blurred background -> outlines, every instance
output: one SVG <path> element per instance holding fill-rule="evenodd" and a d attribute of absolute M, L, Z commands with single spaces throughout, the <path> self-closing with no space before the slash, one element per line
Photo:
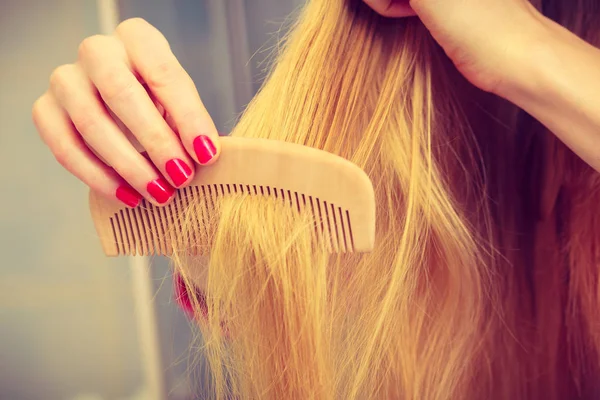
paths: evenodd
<path fill-rule="evenodd" d="M 197 375 L 202 366 L 194 339 L 197 333 L 173 301 L 171 275 L 167 259 L 159 258 L 107 258 L 102 254 L 88 211 L 86 187 L 61 168 L 39 139 L 31 119 L 31 105 L 46 90 L 50 73 L 57 66 L 75 61 L 78 44 L 87 36 L 111 30 L 118 21 L 133 17 L 143 17 L 161 30 L 170 42 L 176 55 L 195 81 L 204 102 L 221 132 L 229 132 L 239 114 L 261 84 L 267 59 L 302 0 L 0 0 L 0 191 L 2 195 L 0 216 L 0 400 L 196 399 L 205 397 Z"/>

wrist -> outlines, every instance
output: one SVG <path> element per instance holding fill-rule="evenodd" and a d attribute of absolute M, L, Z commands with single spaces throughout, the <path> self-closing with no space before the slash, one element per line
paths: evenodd
<path fill-rule="evenodd" d="M 523 108 L 532 102 L 551 98 L 557 77 L 552 75 L 558 74 L 561 56 L 561 50 L 564 46 L 565 32 L 571 34 L 560 25 L 538 13 L 532 23 L 526 34 L 522 35 L 519 45 L 515 46 L 516 52 L 512 54 L 507 66 L 503 70 L 498 86 L 494 90 L 495 94 L 506 99 Z"/>

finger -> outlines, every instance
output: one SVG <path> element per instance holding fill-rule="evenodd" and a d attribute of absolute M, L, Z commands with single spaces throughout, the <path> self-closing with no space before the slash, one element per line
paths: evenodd
<path fill-rule="evenodd" d="M 87 75 L 99 92 L 104 102 L 140 143 L 148 153 L 161 174 L 169 179 L 172 185 L 180 188 L 190 182 L 193 177 L 193 163 L 177 136 L 170 128 L 153 101 L 132 71 L 127 59 L 122 43 L 114 37 L 106 37 L 101 36 L 90 39 L 80 50 L 80 58 L 81 64 Z"/>
<path fill-rule="evenodd" d="M 109 198 L 116 198 L 129 207 L 134 207 L 140 204 L 142 196 L 119 177 L 117 173 L 97 158 L 86 145 L 72 124 L 67 114 L 59 105 L 54 97 L 50 94 L 45 94 L 34 103 L 32 112 L 34 122 L 41 137 L 61 165 L 95 191 Z"/>
<path fill-rule="evenodd" d="M 172 52 L 166 39 L 157 29 L 141 19 L 125 21 L 118 28 L 116 33 L 123 43 L 134 69 L 148 86 L 150 91 L 155 95 L 173 121 L 187 152 L 201 165 L 212 164 L 218 157 L 220 149 L 218 132 L 208 112 L 203 104 L 192 80 Z"/>
<path fill-rule="evenodd" d="M 51 77 L 51 91 L 62 108 L 66 111 L 75 127 L 89 146 L 124 178 L 129 184 L 150 201 L 158 205 L 166 204 L 173 196 L 174 190 L 159 174 L 152 165 L 138 153 L 119 128 L 99 99 L 93 86 L 79 66 L 75 65 L 69 65 L 58 68 Z"/>
<path fill-rule="evenodd" d="M 400 17 L 404 17 L 415 16 L 417 15 L 410 5 L 408 0 L 364 0 L 365 3 L 382 16 L 399 18 Z"/>

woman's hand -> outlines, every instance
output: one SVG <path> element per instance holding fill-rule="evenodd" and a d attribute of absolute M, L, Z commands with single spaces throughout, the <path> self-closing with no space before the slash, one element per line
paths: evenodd
<path fill-rule="evenodd" d="M 566 29 L 542 15 L 526 0 L 409 0 L 363 0 L 375 10 L 383 15 L 391 17 L 418 15 L 461 72 L 476 86 L 505 98 L 523 109 L 542 123 L 595 170 L 600 172 L 600 99 L 600 49 L 581 39 Z"/>
<path fill-rule="evenodd" d="M 430 31 L 435 40 L 440 44 L 462 74 L 474 85 L 484 90 L 498 93 L 507 82 L 520 74 L 520 62 L 526 59 L 531 46 L 539 39 L 543 39 L 545 20 L 527 0 L 409 0 L 363 0 L 380 14 L 390 17 L 404 17 L 417 15 Z"/>
<path fill-rule="evenodd" d="M 141 19 L 131 19 L 121 23 L 112 36 L 91 36 L 80 44 L 77 62 L 59 67 L 50 75 L 50 89 L 36 101 L 33 107 L 33 118 L 41 137 L 53 153 L 60 164 L 93 189 L 108 197 L 117 198 L 130 207 L 138 205 L 143 196 L 156 205 L 165 205 L 173 196 L 174 190 L 189 183 L 195 172 L 195 163 L 206 165 L 215 161 L 219 153 L 218 133 L 198 94 L 193 82 L 171 51 L 167 40 L 157 29 Z"/>

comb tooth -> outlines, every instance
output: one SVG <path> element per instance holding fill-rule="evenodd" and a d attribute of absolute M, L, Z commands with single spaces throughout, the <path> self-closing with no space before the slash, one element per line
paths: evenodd
<path fill-rule="evenodd" d="M 301 209 L 299 199 L 298 193 L 296 192 L 294 192 L 294 197 L 295 201 L 296 209 L 299 215 L 301 213 Z"/>
<path fill-rule="evenodd" d="M 130 224 L 127 217 L 126 211 L 121 210 L 120 214 L 122 223 L 123 223 L 124 231 L 127 242 L 127 255 L 135 255 L 135 245 L 134 238 L 132 233 Z"/>
<path fill-rule="evenodd" d="M 124 223 L 121 216 L 121 211 L 119 210 L 115 215 L 115 219 L 116 225 L 118 228 L 118 232 L 120 237 L 122 253 L 120 254 L 126 255 L 128 254 L 128 250 L 126 234 Z"/>
<path fill-rule="evenodd" d="M 192 223 L 193 213 L 190 213 L 188 210 L 190 204 L 190 200 L 187 194 L 187 190 L 180 190 L 179 200 L 177 206 L 179 209 L 179 219 L 181 223 L 181 227 L 182 231 L 185 227 L 185 237 L 182 238 L 186 241 L 186 246 L 190 246 L 192 242 L 192 236 L 193 228 Z"/>
<path fill-rule="evenodd" d="M 323 229 L 323 221 L 320 215 L 320 209 L 318 206 L 317 200 L 310 196 L 309 197 L 309 202 L 314 221 L 315 221 L 315 234 L 316 242 L 322 249 L 325 245 L 325 241 Z"/>
<path fill-rule="evenodd" d="M 259 186 L 261 195 L 263 196 L 265 195 L 264 186 Z"/>
<path fill-rule="evenodd" d="M 122 244 L 123 254 L 128 255 L 129 255 L 129 240 L 127 236 L 127 231 L 126 231 L 124 219 L 122 210 L 119 210 L 116 214 L 116 218 L 117 224 L 119 227 L 120 233 L 122 240 Z"/>
<path fill-rule="evenodd" d="M 140 239 L 140 243 L 138 247 L 141 249 L 141 255 L 149 255 L 148 241 L 140 207 L 136 207 L 136 208 L 132 210 L 132 217 L 135 223 L 135 228 L 136 226 L 138 236 Z"/>
<path fill-rule="evenodd" d="M 154 254 L 158 255 L 161 254 L 159 244 L 157 238 L 158 232 L 153 216 L 153 211 L 145 201 L 142 204 L 144 221 L 149 239 L 149 248 L 150 254 Z"/>
<path fill-rule="evenodd" d="M 200 206 L 199 213 L 199 232 L 201 236 L 201 243 L 208 243 L 209 234 L 208 229 L 209 229 L 208 224 L 209 222 L 207 216 L 208 216 L 207 207 L 207 199 L 203 186 L 202 188 L 196 187 L 196 189 L 198 196 L 201 201 L 199 202 Z M 200 188 L 203 192 L 203 195 L 200 194 Z"/>
<path fill-rule="evenodd" d="M 191 220 L 192 225 L 190 230 L 191 230 L 194 243 L 193 244 L 193 254 L 198 256 L 199 252 L 199 246 L 202 240 L 202 235 L 200 231 L 203 227 L 202 228 L 201 213 L 200 214 L 201 207 L 200 200 L 198 196 L 196 191 L 197 187 L 189 187 L 189 194 L 190 198 L 194 205 L 193 213 L 193 217 Z"/>
<path fill-rule="evenodd" d="M 119 223 L 117 222 L 115 216 L 114 216 L 110 218 L 110 222 L 113 234 L 114 241 L 117 247 L 117 251 L 118 255 L 123 253 L 122 244 L 122 238 L 120 241 L 117 231 L 118 228 L 114 225 Z M 120 230 L 119 233 L 120 235 Z"/>
<path fill-rule="evenodd" d="M 258 195 L 257 186 L 255 185 L 253 185 L 253 190 L 255 195 Z"/>
<path fill-rule="evenodd" d="M 303 215 L 306 212 L 311 213 L 312 223 L 314 224 L 314 229 L 310 229 L 311 235 L 311 241 L 313 244 L 317 243 L 316 228 L 316 221 L 314 217 L 314 215 L 307 206 L 306 200 L 306 196 L 303 194 L 300 195 L 301 199 L 301 201 L 299 197 L 297 192 L 296 195 L 297 203 L 298 207 L 298 211 L 299 215 Z"/>
<path fill-rule="evenodd" d="M 213 211 L 214 213 L 218 213 L 220 209 L 221 203 L 219 200 L 221 199 L 221 195 L 219 193 L 217 189 L 217 185 L 214 185 L 214 189 L 212 192 L 213 207 Z"/>
<path fill-rule="evenodd" d="M 192 195 L 191 188 L 187 187 L 186 188 L 180 189 L 182 200 L 181 204 L 182 210 L 187 210 L 182 217 L 186 227 L 187 235 L 187 241 L 188 247 L 192 254 L 196 256 L 196 244 L 197 242 L 195 228 L 197 226 L 196 222 L 197 214 L 194 209 L 190 209 L 190 205 L 193 204 L 195 208 L 195 203 Z"/>
<path fill-rule="evenodd" d="M 328 208 L 328 204 L 325 200 L 322 205 L 326 220 L 326 224 L 329 237 L 330 246 L 332 247 L 329 249 L 335 252 L 340 252 L 338 247 L 336 238 L 334 234 L 335 230 L 335 227 L 332 220 L 332 217 Z"/>
<path fill-rule="evenodd" d="M 209 208 L 213 211 L 216 205 L 214 201 L 213 191 L 211 185 L 207 185 L 206 189 L 208 194 L 207 199 L 209 202 Z"/>
<path fill-rule="evenodd" d="M 150 211 L 151 218 L 156 229 L 156 238 L 157 246 L 160 250 L 159 254 L 164 255 L 168 254 L 166 242 L 166 234 L 163 219 L 161 215 L 160 210 L 152 204 L 148 204 Z"/>
<path fill-rule="evenodd" d="M 148 219 L 147 210 L 142 204 L 138 209 L 138 213 L 140 218 L 140 225 L 142 229 L 142 235 L 144 238 L 147 251 L 146 255 L 150 255 L 154 253 L 154 249 L 153 238 L 152 230 Z"/>
<path fill-rule="evenodd" d="M 141 255 L 142 251 L 141 245 L 141 241 L 139 236 L 134 215 L 131 209 L 126 209 L 126 216 L 129 227 L 132 234 L 132 247 L 133 255 Z"/>
<path fill-rule="evenodd" d="M 178 215 L 177 208 L 177 201 L 176 203 L 177 198 L 176 198 L 166 207 L 169 219 L 171 223 L 171 236 L 176 246 L 174 250 L 181 251 L 182 249 L 182 239 L 181 228 Z"/>
<path fill-rule="evenodd" d="M 190 204 L 194 205 L 192 209 L 189 209 L 193 212 L 188 212 L 188 215 L 190 226 L 189 225 L 190 238 L 193 242 L 192 245 L 193 253 L 192 251 L 193 256 L 198 254 L 199 232 L 199 225 L 200 227 L 198 208 L 199 210 L 198 202 L 197 198 L 193 189 L 193 187 L 188 187 L 186 192 L 188 201 L 187 205 L 189 208 Z"/>
<path fill-rule="evenodd" d="M 232 191 L 231 190 L 230 184 L 226 184 L 225 187 L 226 185 L 227 193 L 230 194 L 231 194 Z"/>
<path fill-rule="evenodd" d="M 346 220 L 349 234 L 351 246 L 352 251 L 354 251 L 355 247 L 354 241 L 354 237 L 352 229 L 351 220 L 350 215 L 348 210 L 346 210 Z"/>
<path fill-rule="evenodd" d="M 327 232 L 327 220 L 325 214 L 322 208 L 322 205 L 320 199 L 315 199 L 318 216 L 320 223 L 320 231 L 321 235 L 322 245 L 327 251 L 331 251 L 331 239 Z"/>
<path fill-rule="evenodd" d="M 149 255 L 153 254 L 153 242 L 152 235 L 147 217 L 147 213 L 145 209 L 138 207 L 139 221 L 142 237 L 144 241 L 145 249 L 145 255 Z"/>
<path fill-rule="evenodd" d="M 349 247 L 350 242 L 348 237 L 346 228 L 341 207 L 338 207 L 338 215 L 340 223 L 341 231 L 341 235 L 343 239 L 343 243 L 345 251 L 346 252 L 350 252 L 354 251 Z"/>
<path fill-rule="evenodd" d="M 157 207 L 159 218 L 161 222 L 163 233 L 163 242 L 166 250 L 166 254 L 173 254 L 173 244 L 174 242 L 172 236 L 173 233 L 172 230 L 173 229 L 167 208 L 165 207 Z"/>
<path fill-rule="evenodd" d="M 182 191 L 179 191 L 172 203 L 174 212 L 173 216 L 178 230 L 177 234 L 179 242 L 180 250 L 190 250 L 186 247 L 189 245 L 189 238 L 185 231 L 186 217 L 184 210 L 184 200 Z"/>
<path fill-rule="evenodd" d="M 286 198 L 285 193 L 283 189 L 279 189 L 280 191 L 280 193 L 282 201 L 283 202 L 285 203 Z"/>
<path fill-rule="evenodd" d="M 225 196 L 226 192 L 225 194 L 224 185 L 222 184 L 220 184 L 221 194 L 223 196 Z"/>
<path fill-rule="evenodd" d="M 331 213 L 330 214 L 333 220 L 333 225 L 338 248 L 341 253 L 346 253 L 346 249 L 343 236 L 341 232 L 342 231 L 341 224 L 341 219 L 338 223 L 337 216 L 337 215 L 334 204 L 329 204 Z"/>
<path fill-rule="evenodd" d="M 213 221 L 210 220 L 210 216 L 215 212 L 215 204 L 214 204 L 210 186 L 206 186 L 205 195 L 205 212 L 206 230 L 207 234 L 206 238 L 209 239 L 212 232 L 211 230 L 212 226 L 210 225 Z"/>
<path fill-rule="evenodd" d="M 197 248 L 200 254 L 204 253 L 204 247 L 201 246 L 207 244 L 208 234 L 207 225 L 208 221 L 206 217 L 207 214 L 206 209 L 206 197 L 202 195 L 200 187 L 196 186 L 194 193 L 196 200 L 196 204 L 198 205 L 197 222 L 198 223 L 196 232 L 198 237 Z"/>
<path fill-rule="evenodd" d="M 121 251 L 120 255 L 121 254 L 126 255 L 128 254 L 128 240 L 126 236 L 126 232 L 121 212 L 117 212 L 119 213 L 115 213 L 115 221 L 118 228 L 118 232 L 120 239 L 121 247 L 120 245 Z"/>

